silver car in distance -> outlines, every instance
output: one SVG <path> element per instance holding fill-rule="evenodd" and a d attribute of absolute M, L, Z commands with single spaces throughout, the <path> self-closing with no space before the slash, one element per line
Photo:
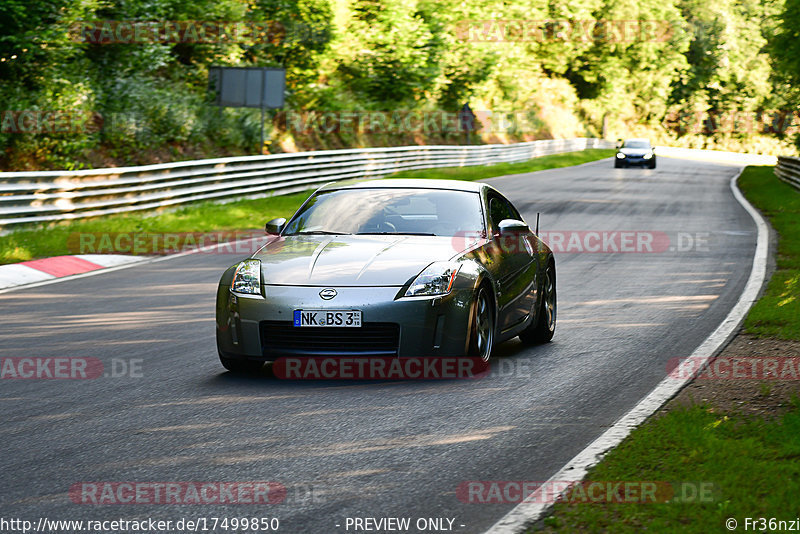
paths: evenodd
<path fill-rule="evenodd" d="M 275 218 L 265 226 L 272 238 L 251 257 L 227 269 L 221 277 L 216 302 L 216 328 L 218 352 L 223 367 L 236 372 L 256 371 L 265 362 L 283 357 L 350 356 L 379 357 L 477 357 L 488 360 L 495 345 L 518 335 L 526 343 L 545 343 L 553 337 L 556 320 L 556 271 L 552 251 L 526 224 L 515 207 L 495 189 L 487 184 L 450 180 L 412 180 L 386 179 L 325 185 L 308 198 L 289 221 Z"/>

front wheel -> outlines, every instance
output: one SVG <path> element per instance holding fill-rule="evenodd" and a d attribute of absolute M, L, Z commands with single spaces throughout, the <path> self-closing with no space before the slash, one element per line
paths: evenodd
<path fill-rule="evenodd" d="M 469 356 L 479 357 L 484 361 L 488 361 L 492 353 L 494 338 L 494 317 L 488 291 L 485 287 L 481 287 L 478 292 L 472 322 Z"/>
<path fill-rule="evenodd" d="M 544 276 L 540 308 L 535 321 L 519 334 L 521 341 L 526 344 L 535 344 L 546 343 L 552 340 L 555 332 L 557 309 L 556 279 L 554 266 L 551 262 L 548 266 Z"/>

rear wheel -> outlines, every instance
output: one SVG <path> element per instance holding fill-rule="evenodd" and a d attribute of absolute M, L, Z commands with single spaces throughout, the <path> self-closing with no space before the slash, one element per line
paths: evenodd
<path fill-rule="evenodd" d="M 534 322 L 518 335 L 525 344 L 536 344 L 549 342 L 553 338 L 556 324 L 557 306 L 556 281 L 554 264 L 550 263 L 545 273 L 540 306 L 537 316 Z"/>
<path fill-rule="evenodd" d="M 488 361 L 492 353 L 494 338 L 494 316 L 488 290 L 482 286 L 478 291 L 472 322 L 469 357 L 479 357 L 484 361 Z"/>

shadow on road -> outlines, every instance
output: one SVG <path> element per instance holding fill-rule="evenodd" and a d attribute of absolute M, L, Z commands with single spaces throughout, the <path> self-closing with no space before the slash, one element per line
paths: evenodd
<path fill-rule="evenodd" d="M 467 388 L 471 384 L 484 384 L 489 380 L 496 378 L 498 374 L 509 373 L 520 363 L 532 363 L 541 356 L 555 350 L 558 343 L 551 343 L 531 347 L 523 345 L 517 338 L 496 346 L 489 364 L 488 372 L 468 378 L 426 378 L 404 379 L 345 379 L 341 378 L 327 379 L 286 379 L 276 376 L 272 363 L 266 363 L 258 373 L 243 374 L 224 371 L 208 378 L 202 383 L 213 388 L 219 387 L 256 388 L 260 389 L 265 386 L 281 388 L 285 386 L 295 389 L 321 389 L 351 387 L 357 386 L 368 389 L 372 387 L 378 388 L 390 384 L 405 384 L 428 387 L 434 384 L 443 384 L 463 383 Z"/>

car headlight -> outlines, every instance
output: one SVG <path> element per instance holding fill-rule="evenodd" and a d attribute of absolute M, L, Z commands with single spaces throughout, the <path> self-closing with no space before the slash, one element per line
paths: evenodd
<path fill-rule="evenodd" d="M 620 159 L 623 159 L 627 156 L 623 153 L 619 152 L 616 155 L 616 157 Z"/>
<path fill-rule="evenodd" d="M 246 294 L 261 295 L 261 262 L 257 259 L 248 259 L 239 263 L 235 271 L 231 285 L 231 291 L 237 293 Z"/>
<path fill-rule="evenodd" d="M 460 263 L 452 262 L 435 262 L 430 265 L 419 274 L 409 287 L 404 296 L 427 296 L 448 294 L 451 290 L 461 265 Z"/>
<path fill-rule="evenodd" d="M 646 159 L 651 159 L 653 156 L 653 152 L 648 152 L 644 154 L 643 158 Z"/>

